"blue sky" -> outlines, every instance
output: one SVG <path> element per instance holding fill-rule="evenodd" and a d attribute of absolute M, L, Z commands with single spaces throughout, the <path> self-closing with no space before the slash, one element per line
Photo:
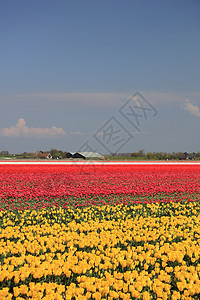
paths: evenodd
<path fill-rule="evenodd" d="M 49 0 L 19 1 L 10 0 L 0 2 L 0 151 L 7 150 L 11 153 L 59 148 L 65 151 L 76 151 L 85 143 L 98 152 L 134 152 L 139 150 L 171 152 L 184 151 L 192 152 L 200 151 L 200 58 L 200 0 L 138 1 L 69 1 L 65 0 L 53 1 Z M 131 104 L 137 114 L 140 114 L 138 126 L 120 113 L 120 108 L 127 103 Z M 131 98 L 137 91 L 146 99 L 137 101 L 137 97 Z M 140 113 L 142 104 L 147 107 L 147 115 Z"/>

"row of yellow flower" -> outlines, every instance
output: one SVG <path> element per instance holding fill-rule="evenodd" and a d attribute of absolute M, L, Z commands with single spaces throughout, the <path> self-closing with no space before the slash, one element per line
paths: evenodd
<path fill-rule="evenodd" d="M 0 212 L 1 225 L 0 230 L 0 299 L 59 299 L 161 299 L 167 300 L 184 299 L 200 299 L 200 205 L 198 201 L 188 203 L 140 204 L 132 206 L 108 206 L 70 209 L 66 210 L 58 209 L 16 212 L 6 211 Z"/>

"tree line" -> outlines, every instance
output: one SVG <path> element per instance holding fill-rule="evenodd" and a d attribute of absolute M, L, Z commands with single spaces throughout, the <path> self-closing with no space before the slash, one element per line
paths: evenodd
<path fill-rule="evenodd" d="M 138 152 L 124 153 L 113 153 L 105 156 L 110 157 L 122 157 L 141 158 L 151 160 L 178 160 L 191 159 L 195 159 L 199 160 L 200 158 L 200 152 L 194 152 L 190 153 L 184 152 L 174 152 L 170 153 L 166 152 L 147 152 L 146 154 L 144 150 L 139 150 Z M 5 150 L 0 152 L 0 156 L 3 157 L 10 156 L 10 157 L 14 156 L 17 158 L 33 158 L 35 153 L 29 152 L 24 152 L 19 154 L 13 155 L 11 155 L 7 150 L 6 152 Z M 51 150 L 43 151 L 46 153 L 50 153 L 53 159 L 61 158 L 63 159 L 67 157 L 67 155 L 68 151 L 56 150 L 58 149 L 52 148 Z"/>
<path fill-rule="evenodd" d="M 138 152 L 126 153 L 113 153 L 109 156 L 114 157 L 114 156 L 123 157 L 142 158 L 152 160 L 175 160 L 194 159 L 200 159 L 200 152 L 194 152 L 190 153 L 184 152 L 174 152 L 170 153 L 166 152 L 147 152 L 146 154 L 144 150 L 139 150 Z"/>

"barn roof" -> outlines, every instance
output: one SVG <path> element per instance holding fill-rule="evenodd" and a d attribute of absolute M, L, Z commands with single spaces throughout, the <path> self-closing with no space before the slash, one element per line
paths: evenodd
<path fill-rule="evenodd" d="M 104 156 L 96 152 L 85 152 L 79 151 L 77 152 L 70 152 L 66 155 L 68 155 L 68 157 L 73 157 L 76 153 L 76 155 L 79 154 L 84 157 L 87 158 L 103 158 Z"/>
<path fill-rule="evenodd" d="M 79 153 L 87 158 L 101 158 L 104 156 L 96 152 L 79 152 Z"/>

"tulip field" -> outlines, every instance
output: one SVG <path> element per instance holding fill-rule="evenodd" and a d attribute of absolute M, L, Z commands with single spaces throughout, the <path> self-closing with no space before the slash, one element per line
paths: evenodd
<path fill-rule="evenodd" d="M 61 163 L 15 164 L 11 162 L 4 164 L 0 164 L 0 300 L 7 299 L 57 300 L 70 299 L 138 299 L 145 300 L 156 299 L 161 300 L 200 299 L 200 163 L 127 164 L 122 162 L 117 164 L 106 163 L 98 164 L 68 164 Z"/>

